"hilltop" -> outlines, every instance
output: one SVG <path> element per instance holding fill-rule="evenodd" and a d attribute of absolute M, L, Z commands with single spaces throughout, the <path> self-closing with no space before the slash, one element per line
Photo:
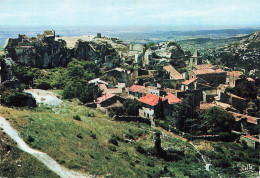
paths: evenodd
<path fill-rule="evenodd" d="M 214 57 L 219 58 L 220 58 L 221 62 L 228 67 L 234 68 L 235 67 L 239 67 L 249 72 L 251 71 L 251 74 L 256 75 L 258 74 L 256 72 L 260 70 L 260 58 L 259 60 L 260 52 L 259 53 L 260 45 L 260 31 L 258 31 L 251 35 L 244 37 L 239 41 L 233 44 L 227 44 L 224 46 L 209 50 L 209 54 Z"/>

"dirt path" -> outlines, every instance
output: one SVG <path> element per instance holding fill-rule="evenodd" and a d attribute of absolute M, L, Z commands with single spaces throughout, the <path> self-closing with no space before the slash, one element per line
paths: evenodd
<path fill-rule="evenodd" d="M 49 156 L 47 154 L 31 148 L 27 145 L 19 135 L 17 131 L 13 128 L 11 126 L 8 121 L 4 118 L 0 116 L 0 127 L 4 129 L 2 130 L 15 141 L 17 142 L 18 148 L 22 149 L 21 150 L 26 152 L 32 155 L 42 162 L 45 165 L 51 170 L 61 177 L 64 178 L 76 178 L 95 177 L 89 175 L 74 171 L 68 169 L 62 166 Z"/>

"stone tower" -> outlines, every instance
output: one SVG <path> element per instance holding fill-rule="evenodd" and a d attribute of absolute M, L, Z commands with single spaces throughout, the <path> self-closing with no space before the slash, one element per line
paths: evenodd
<path fill-rule="evenodd" d="M 202 60 L 200 54 L 196 49 L 194 53 L 192 57 L 191 55 L 189 66 L 190 70 L 194 69 L 193 68 L 193 66 L 202 64 Z"/>

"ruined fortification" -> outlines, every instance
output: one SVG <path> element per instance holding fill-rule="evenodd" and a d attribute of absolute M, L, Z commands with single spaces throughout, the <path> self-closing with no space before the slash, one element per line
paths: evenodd
<path fill-rule="evenodd" d="M 73 48 L 68 48 L 65 40 L 61 39 L 57 39 L 55 35 L 55 31 L 46 31 L 42 34 L 36 36 L 38 37 L 29 37 L 25 35 L 18 35 L 18 38 L 9 38 L 6 47 L 5 46 L 6 57 L 10 57 L 14 61 L 22 65 L 41 68 L 50 68 L 62 66 L 63 67 L 67 65 L 72 59 L 72 58 L 76 58 L 80 60 L 85 60 L 96 61 L 100 63 L 104 62 L 106 53 L 106 46 L 87 41 L 78 40 Z"/>

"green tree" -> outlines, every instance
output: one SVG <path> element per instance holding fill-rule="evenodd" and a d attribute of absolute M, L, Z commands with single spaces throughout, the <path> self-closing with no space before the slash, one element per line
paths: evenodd
<path fill-rule="evenodd" d="M 130 115 L 137 116 L 139 115 L 139 109 L 141 108 L 141 104 L 138 100 L 134 99 L 135 100 L 130 99 L 126 99 L 123 103 L 123 106 L 124 112 L 126 115 Z"/>
<path fill-rule="evenodd" d="M 191 96 L 189 95 L 187 95 L 182 101 L 180 104 L 176 104 L 171 118 L 172 119 L 176 120 L 171 123 L 176 123 L 176 127 L 178 130 L 185 131 L 189 131 L 189 125 L 188 125 L 184 123 L 190 119 L 193 119 L 197 117 L 197 113 L 194 110 L 192 101 L 193 101 Z"/>
<path fill-rule="evenodd" d="M 257 91 L 255 87 L 248 81 L 246 79 L 242 81 L 237 85 L 235 86 L 234 90 L 235 94 L 241 97 L 247 98 L 256 99 L 257 95 Z"/>
<path fill-rule="evenodd" d="M 206 126 L 208 134 L 219 134 L 222 132 L 232 133 L 231 132 L 232 129 L 235 125 L 235 119 L 231 113 L 229 113 L 221 108 L 217 107 L 213 107 L 209 109 L 208 109 L 202 117 L 203 119 L 204 125 Z"/>
<path fill-rule="evenodd" d="M 155 119 L 158 120 L 165 120 L 164 107 L 164 105 L 161 97 L 159 97 L 159 100 L 157 105 L 155 109 Z"/>

